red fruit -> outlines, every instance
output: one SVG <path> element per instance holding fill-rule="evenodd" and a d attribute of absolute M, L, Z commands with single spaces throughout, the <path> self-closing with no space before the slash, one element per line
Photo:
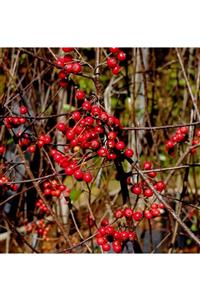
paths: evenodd
<path fill-rule="evenodd" d="M 126 231 L 122 231 L 121 234 L 121 239 L 122 241 L 126 241 L 129 237 L 129 233 Z"/>
<path fill-rule="evenodd" d="M 108 243 L 104 243 L 102 246 L 103 251 L 107 251 L 105 252 L 110 251 L 111 248 L 109 244 Z"/>
<path fill-rule="evenodd" d="M 120 71 L 120 66 L 118 65 L 116 65 L 112 70 L 113 75 L 118 75 L 118 74 Z"/>
<path fill-rule="evenodd" d="M 72 119 L 76 121 L 79 121 L 81 118 L 81 113 L 78 111 L 74 111 L 72 114 Z"/>
<path fill-rule="evenodd" d="M 105 228 L 107 236 L 108 235 L 113 235 L 115 231 L 113 226 L 110 225 Z"/>
<path fill-rule="evenodd" d="M 115 231 L 113 235 L 113 238 L 116 240 L 120 240 L 121 238 L 121 232 L 117 231 Z"/>
<path fill-rule="evenodd" d="M 162 181 L 158 181 L 155 186 L 155 189 L 160 192 L 162 192 L 165 188 L 165 183 Z"/>
<path fill-rule="evenodd" d="M 119 48 L 109 48 L 110 52 L 114 54 L 118 53 L 119 52 Z"/>
<path fill-rule="evenodd" d="M 115 143 L 114 140 L 107 140 L 106 145 L 108 148 L 114 148 L 115 147 Z"/>
<path fill-rule="evenodd" d="M 94 220 L 92 216 L 88 215 L 86 218 L 86 222 L 88 226 L 92 227 L 94 224 Z"/>
<path fill-rule="evenodd" d="M 94 119 L 91 117 L 89 116 L 85 118 L 85 124 L 89 126 L 92 126 L 94 123 Z"/>
<path fill-rule="evenodd" d="M 105 147 L 101 147 L 97 152 L 98 156 L 102 157 L 106 157 L 108 152 L 106 148 Z"/>
<path fill-rule="evenodd" d="M 160 209 L 164 209 L 165 207 L 163 203 L 160 203 L 159 206 Z"/>
<path fill-rule="evenodd" d="M 49 135 L 45 135 L 44 139 L 44 143 L 47 144 L 51 143 L 51 137 Z"/>
<path fill-rule="evenodd" d="M 66 53 L 71 52 L 75 49 L 73 48 L 62 48 L 62 50 Z"/>
<path fill-rule="evenodd" d="M 154 171 L 152 171 L 148 173 L 148 176 L 152 178 L 156 177 L 157 173 Z"/>
<path fill-rule="evenodd" d="M 160 210 L 156 208 L 155 208 L 151 210 L 152 215 L 155 217 L 160 216 Z"/>
<path fill-rule="evenodd" d="M 177 133 L 179 134 L 176 134 L 177 140 L 179 142 L 183 141 L 185 137 L 185 135 L 181 133 Z"/>
<path fill-rule="evenodd" d="M 67 87 L 68 83 L 65 79 L 63 79 L 59 81 L 59 85 L 63 88 Z"/>
<path fill-rule="evenodd" d="M 35 152 L 36 148 L 36 146 L 34 145 L 32 145 L 28 147 L 27 150 L 28 152 L 33 153 Z"/>
<path fill-rule="evenodd" d="M 141 187 L 140 187 L 136 185 L 135 185 L 131 187 L 131 192 L 134 194 L 139 195 L 143 192 L 142 191 Z"/>
<path fill-rule="evenodd" d="M 103 236 L 106 235 L 106 229 L 103 227 L 101 227 L 98 231 L 102 237 Z"/>
<path fill-rule="evenodd" d="M 117 62 L 115 58 L 113 57 L 108 57 L 107 60 L 107 64 L 109 68 L 114 68 L 117 64 Z"/>
<path fill-rule="evenodd" d="M 144 163 L 144 170 L 151 170 L 152 168 L 152 163 L 147 161 L 145 162 Z"/>
<path fill-rule="evenodd" d="M 77 74 L 81 72 L 82 68 L 80 64 L 80 63 L 75 62 L 74 64 L 73 62 L 72 68 L 72 72 L 75 74 Z"/>
<path fill-rule="evenodd" d="M 153 203 L 151 206 L 152 209 L 157 209 L 158 207 L 158 203 Z"/>
<path fill-rule="evenodd" d="M 72 73 L 73 69 L 73 64 L 71 63 L 67 63 L 65 66 L 65 71 L 67 74 Z"/>
<path fill-rule="evenodd" d="M 126 157 L 130 158 L 131 157 L 133 156 L 134 152 L 132 149 L 127 148 L 124 153 Z"/>
<path fill-rule="evenodd" d="M 124 149 L 125 147 L 125 143 L 122 141 L 120 141 L 116 143 L 115 148 L 120 151 Z"/>
<path fill-rule="evenodd" d="M 52 192 L 50 188 L 46 188 L 45 190 L 44 188 L 44 194 L 47 195 L 51 195 L 51 191 Z"/>
<path fill-rule="evenodd" d="M 113 131 L 110 131 L 107 135 L 108 139 L 111 139 L 109 140 L 114 139 L 112 140 L 116 139 L 117 135 L 117 133 Z"/>
<path fill-rule="evenodd" d="M 61 79 L 61 80 L 66 78 L 66 73 L 64 71 L 60 71 L 58 74 L 58 78 Z"/>
<path fill-rule="evenodd" d="M 97 140 L 92 140 L 90 143 L 91 148 L 94 149 L 98 149 L 100 145 L 99 141 Z"/>
<path fill-rule="evenodd" d="M 143 216 L 141 211 L 136 211 L 138 212 L 134 212 L 133 215 L 133 219 L 136 221 L 140 221 L 142 219 L 142 215 Z"/>
<path fill-rule="evenodd" d="M 124 212 L 124 216 L 127 218 L 131 218 L 133 213 L 132 209 L 130 208 L 125 208 Z"/>
<path fill-rule="evenodd" d="M 26 114 L 28 111 L 27 107 L 25 106 L 21 106 L 20 109 L 20 114 Z"/>
<path fill-rule="evenodd" d="M 187 134 L 188 132 L 188 127 L 181 127 L 180 130 L 182 134 Z"/>
<path fill-rule="evenodd" d="M 144 196 L 149 197 L 151 197 L 153 195 L 153 191 L 150 189 L 148 188 L 144 190 Z"/>
<path fill-rule="evenodd" d="M 120 51 L 117 56 L 117 57 L 120 61 L 124 61 L 126 58 L 126 54 L 122 51 Z"/>
<path fill-rule="evenodd" d="M 114 214 L 115 218 L 118 219 L 123 217 L 123 211 L 121 209 L 117 209 Z"/>
<path fill-rule="evenodd" d="M 7 148 L 3 145 L 0 145 L 0 155 L 3 155 L 5 153 L 6 149 Z"/>
<path fill-rule="evenodd" d="M 128 237 L 130 241 L 134 241 L 136 238 L 136 233 L 133 231 L 129 231 L 128 233 Z"/>
<path fill-rule="evenodd" d="M 114 242 L 112 244 L 113 246 L 113 251 L 116 253 L 120 253 L 122 250 L 122 246 L 119 244 L 115 245 L 117 244 L 113 244 Z"/>
<path fill-rule="evenodd" d="M 166 148 L 167 150 L 173 148 L 175 145 L 173 141 L 169 140 L 166 142 Z"/>
<path fill-rule="evenodd" d="M 101 222 L 101 226 L 103 226 L 104 227 L 109 225 L 109 221 L 108 218 L 104 218 Z"/>
<path fill-rule="evenodd" d="M 92 106 L 90 102 L 86 100 L 85 100 L 82 105 L 83 110 L 90 111 Z"/>
<path fill-rule="evenodd" d="M 45 142 L 41 140 L 40 139 L 37 143 L 38 147 L 40 148 L 44 146 Z"/>
<path fill-rule="evenodd" d="M 74 171 L 74 177 L 78 180 L 82 180 L 83 178 L 83 172 L 79 169 L 78 169 Z"/>
<path fill-rule="evenodd" d="M 107 159 L 110 160 L 115 160 L 117 156 L 115 153 L 108 153 L 107 155 Z"/>
<path fill-rule="evenodd" d="M 85 92 L 84 91 L 79 89 L 79 90 L 76 91 L 75 96 L 77 100 L 83 100 L 85 97 Z"/>
<path fill-rule="evenodd" d="M 102 245 L 106 243 L 107 242 L 106 238 L 102 237 L 98 237 L 96 240 L 96 241 L 98 245 Z"/>
<path fill-rule="evenodd" d="M 147 219 L 151 219 L 153 215 L 152 214 L 150 210 L 146 210 L 144 211 L 144 215 Z"/>
<path fill-rule="evenodd" d="M 64 67 L 64 59 L 65 58 L 61 57 L 57 59 L 55 63 L 56 64 L 58 65 L 56 66 L 63 67 Z"/>
<path fill-rule="evenodd" d="M 100 118 L 103 122 L 107 122 L 108 118 L 108 114 L 106 112 L 102 112 L 100 115 Z"/>
<path fill-rule="evenodd" d="M 196 136 L 199 137 L 200 137 L 200 129 L 197 129 L 195 133 Z"/>
<path fill-rule="evenodd" d="M 69 130 L 66 132 L 66 136 L 68 140 L 73 140 L 75 136 L 75 135 L 74 131 L 70 130 Z"/>
<path fill-rule="evenodd" d="M 65 191 L 66 190 L 66 186 L 62 184 L 60 185 L 58 186 L 60 187 L 58 187 L 61 192 Z"/>
<path fill-rule="evenodd" d="M 65 171 L 66 175 L 73 175 L 74 171 L 71 167 L 70 168 L 69 166 L 65 168 Z"/>
<path fill-rule="evenodd" d="M 95 105 L 93 105 L 91 110 L 91 114 L 95 116 L 99 116 L 101 114 L 101 110 L 99 106 Z"/>
<path fill-rule="evenodd" d="M 93 177 L 91 174 L 92 173 L 87 172 L 83 175 L 83 179 L 86 183 L 90 183 L 92 181 Z"/>

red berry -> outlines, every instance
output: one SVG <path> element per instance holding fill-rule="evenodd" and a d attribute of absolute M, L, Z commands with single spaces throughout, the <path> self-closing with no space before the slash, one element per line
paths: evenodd
<path fill-rule="evenodd" d="M 105 252 L 110 251 L 111 248 L 109 244 L 107 243 L 103 243 L 102 247 L 103 251 L 107 251 Z"/>
<path fill-rule="evenodd" d="M 114 68 L 117 64 L 117 62 L 115 58 L 113 57 L 108 57 L 107 60 L 107 64 L 109 68 Z"/>
<path fill-rule="evenodd" d="M 86 100 L 85 100 L 82 105 L 83 110 L 90 111 L 92 106 L 90 102 Z"/>
<path fill-rule="evenodd" d="M 186 126 L 180 128 L 181 133 L 186 134 L 188 133 L 188 127 L 184 127 Z"/>
<path fill-rule="evenodd" d="M 117 209 L 114 214 L 115 218 L 118 219 L 123 217 L 123 211 L 121 209 Z"/>
<path fill-rule="evenodd" d="M 0 145 L 0 155 L 3 155 L 5 153 L 6 149 L 7 148 L 3 145 Z"/>
<path fill-rule="evenodd" d="M 114 242 L 111 244 L 113 245 L 113 249 L 115 253 L 120 253 L 122 250 L 122 246 L 119 244 L 114 244 Z"/>
<path fill-rule="evenodd" d="M 144 215 L 147 219 L 151 219 L 153 215 L 152 214 L 150 210 L 146 210 L 144 211 Z"/>
<path fill-rule="evenodd" d="M 144 163 L 144 170 L 151 170 L 152 168 L 152 163 L 147 161 L 145 162 Z"/>
<path fill-rule="evenodd" d="M 73 48 L 62 48 L 63 51 L 67 53 L 70 52 L 71 52 L 75 49 Z"/>
<path fill-rule="evenodd" d="M 81 113 L 78 111 L 74 111 L 72 114 L 72 119 L 76 121 L 79 121 L 81 118 Z"/>
<path fill-rule="evenodd" d="M 136 238 L 136 233 L 133 231 L 129 231 L 128 233 L 128 237 L 130 241 L 134 241 Z"/>
<path fill-rule="evenodd" d="M 20 109 L 20 114 L 26 114 L 28 111 L 27 107 L 25 106 L 21 106 Z"/>
<path fill-rule="evenodd" d="M 83 179 L 86 183 L 90 183 L 92 181 L 93 177 L 91 174 L 92 173 L 87 172 L 83 175 Z"/>
<path fill-rule="evenodd" d="M 120 51 L 117 56 L 117 58 L 121 61 L 125 60 L 126 58 L 126 54 L 122 51 Z"/>
<path fill-rule="evenodd" d="M 110 140 L 113 139 L 113 140 L 117 137 L 117 133 L 113 131 L 109 131 L 111 132 L 108 132 L 107 136 L 109 140 L 110 138 Z"/>
<path fill-rule="evenodd" d="M 141 187 L 140 187 L 136 185 L 135 185 L 131 187 L 131 192 L 134 194 L 139 195 L 143 192 L 142 191 Z"/>
<path fill-rule="evenodd" d="M 118 141 L 120 142 L 117 142 L 115 146 L 117 150 L 121 151 L 122 150 L 125 148 L 125 145 L 123 141 Z"/>
<path fill-rule="evenodd" d="M 132 209 L 130 208 L 125 208 L 124 212 L 124 216 L 127 218 L 131 218 L 133 213 Z"/>
<path fill-rule="evenodd" d="M 109 48 L 110 52 L 114 54 L 118 53 L 119 52 L 119 48 Z"/>
<path fill-rule="evenodd" d="M 27 148 L 28 152 L 33 153 L 35 152 L 36 148 L 36 146 L 34 145 L 32 145 Z"/>
<path fill-rule="evenodd" d="M 74 177 L 78 180 L 82 180 L 83 178 L 83 172 L 79 169 L 78 169 L 74 171 Z"/>
<path fill-rule="evenodd" d="M 126 157 L 130 158 L 131 157 L 133 156 L 134 152 L 132 149 L 127 148 L 124 153 Z"/>
<path fill-rule="evenodd" d="M 150 189 L 148 188 L 144 190 L 144 196 L 149 197 L 151 197 L 153 195 L 153 191 Z"/>
<path fill-rule="evenodd" d="M 75 74 L 77 74 L 81 72 L 82 68 L 80 64 L 80 63 L 75 62 L 74 64 L 73 62 L 72 68 L 72 72 Z"/>
<path fill-rule="evenodd" d="M 120 71 L 120 66 L 118 65 L 116 65 L 112 70 L 113 75 L 118 75 L 118 74 Z"/>
<path fill-rule="evenodd" d="M 142 218 L 142 212 L 140 211 L 136 211 L 138 212 L 134 212 L 133 215 L 133 219 L 136 221 L 140 221 Z"/>
<path fill-rule="evenodd" d="M 106 157 L 108 152 L 106 148 L 105 147 L 101 147 L 97 152 L 98 156 L 102 157 Z"/>
<path fill-rule="evenodd" d="M 150 171 L 152 172 L 148 172 L 148 176 L 152 178 L 156 177 L 157 173 L 154 171 Z"/>
<path fill-rule="evenodd" d="M 101 222 L 101 226 L 103 226 L 104 227 L 109 225 L 109 221 L 108 218 L 104 218 Z"/>
<path fill-rule="evenodd" d="M 72 175 L 74 172 L 74 170 L 70 167 L 69 166 L 65 168 L 65 171 L 66 175 Z"/>
<path fill-rule="evenodd" d="M 76 91 L 75 96 L 77 100 L 83 100 L 85 98 L 85 94 L 84 91 L 79 89 L 79 90 Z"/>
<path fill-rule="evenodd" d="M 96 240 L 98 245 L 102 245 L 106 243 L 107 242 L 106 238 L 102 237 L 98 237 Z"/>

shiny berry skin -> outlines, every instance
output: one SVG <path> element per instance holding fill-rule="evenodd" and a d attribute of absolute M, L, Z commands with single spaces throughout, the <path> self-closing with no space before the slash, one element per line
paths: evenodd
<path fill-rule="evenodd" d="M 85 92 L 79 89 L 79 90 L 76 91 L 75 96 L 77 100 L 83 100 L 85 97 Z"/>
<path fill-rule="evenodd" d="M 91 103 L 89 101 L 85 100 L 82 105 L 83 110 L 90 111 L 92 107 Z"/>
<path fill-rule="evenodd" d="M 97 152 L 98 156 L 102 157 L 106 157 L 108 152 L 106 148 L 105 147 L 101 147 Z"/>
<path fill-rule="evenodd" d="M 141 220 L 143 216 L 141 211 L 136 211 L 138 212 L 134 212 L 133 215 L 133 219 L 136 221 L 140 221 Z"/>
<path fill-rule="evenodd" d="M 159 203 L 159 207 L 160 209 L 164 209 L 165 207 L 163 203 Z"/>
<path fill-rule="evenodd" d="M 164 182 L 162 181 L 158 181 L 155 185 L 155 189 L 160 192 L 162 192 L 165 188 L 166 187 Z"/>
<path fill-rule="evenodd" d="M 7 148 L 3 145 L 0 145 L 0 155 L 3 155 L 5 153 L 6 149 Z"/>
<path fill-rule="evenodd" d="M 156 208 L 155 208 L 151 210 L 152 215 L 155 217 L 160 216 L 160 210 Z"/>
<path fill-rule="evenodd" d="M 81 72 L 82 68 L 80 64 L 80 63 L 75 62 L 75 63 L 72 64 L 72 72 L 75 74 L 77 74 Z"/>
<path fill-rule="evenodd" d="M 105 227 L 106 233 L 107 235 L 111 235 L 112 236 L 113 235 L 115 231 L 113 226 L 109 225 L 110 226 Z"/>
<path fill-rule="evenodd" d="M 93 149 L 98 149 L 100 145 L 99 141 L 97 140 L 92 140 L 90 143 L 90 147 Z"/>
<path fill-rule="evenodd" d="M 114 153 L 108 153 L 107 155 L 107 159 L 110 160 L 115 160 L 117 157 L 118 156 Z"/>
<path fill-rule="evenodd" d="M 113 57 L 108 57 L 107 60 L 107 64 L 109 68 L 114 68 L 117 64 L 117 62 L 115 58 Z"/>
<path fill-rule="evenodd" d="M 75 49 L 73 48 L 62 48 L 62 50 L 66 53 L 71 52 Z"/>
<path fill-rule="evenodd" d="M 181 126 L 180 130 L 182 134 L 187 134 L 188 132 L 188 127 L 184 127 L 186 126 L 182 127 Z"/>
<path fill-rule="evenodd" d="M 149 197 L 151 197 L 153 195 L 153 191 L 150 189 L 148 188 L 144 190 L 144 196 Z"/>
<path fill-rule="evenodd" d="M 121 240 L 124 241 L 128 240 L 129 236 L 129 233 L 126 231 L 122 231 L 121 234 Z"/>
<path fill-rule="evenodd" d="M 74 177 L 78 180 L 82 180 L 83 178 L 83 172 L 79 169 L 77 170 L 75 170 L 73 176 L 74 174 Z"/>
<path fill-rule="evenodd" d="M 27 150 L 28 152 L 33 153 L 36 151 L 36 146 L 34 145 L 32 145 L 28 147 Z"/>
<path fill-rule="evenodd" d="M 150 171 L 152 172 L 148 172 L 147 175 L 152 178 L 156 177 L 157 173 L 154 171 Z"/>
<path fill-rule="evenodd" d="M 157 209 L 158 207 L 158 203 L 153 203 L 151 206 L 152 209 Z"/>
<path fill-rule="evenodd" d="M 185 135 L 181 133 L 177 133 L 179 134 L 176 134 L 177 140 L 178 142 L 182 142 L 184 140 L 185 136 Z"/>
<path fill-rule="evenodd" d="M 122 141 L 120 141 L 116 143 L 115 148 L 120 151 L 123 150 L 124 150 L 125 146 L 125 143 Z"/>
<path fill-rule="evenodd" d="M 133 156 L 134 152 L 132 149 L 127 148 L 124 152 L 124 155 L 129 158 Z"/>
<path fill-rule="evenodd" d="M 114 148 L 115 147 L 115 143 L 114 140 L 107 140 L 106 145 L 108 148 Z"/>
<path fill-rule="evenodd" d="M 126 59 L 126 54 L 122 51 L 120 51 L 117 55 L 118 60 L 123 61 Z"/>
<path fill-rule="evenodd" d="M 73 64 L 71 63 L 67 63 L 65 66 L 65 72 L 68 74 L 72 73 L 73 69 Z"/>
<path fill-rule="evenodd" d="M 150 210 L 146 210 L 144 211 L 144 215 L 147 219 L 151 219 L 153 216 Z"/>
<path fill-rule="evenodd" d="M 66 79 L 66 73 L 64 71 L 60 71 L 58 74 L 58 78 L 62 80 L 62 79 Z"/>
<path fill-rule="evenodd" d="M 96 240 L 96 241 L 98 245 L 102 245 L 108 241 L 103 237 L 98 237 Z"/>
<path fill-rule="evenodd" d="M 73 175 L 74 171 L 71 167 L 70 168 L 69 166 L 65 168 L 65 171 L 66 175 Z"/>
<path fill-rule="evenodd" d="M 200 137 L 200 129 L 197 129 L 195 133 L 196 136 L 199 137 Z"/>
<path fill-rule="evenodd" d="M 101 226 L 104 227 L 109 225 L 109 221 L 108 218 L 104 218 L 101 222 Z"/>
<path fill-rule="evenodd" d="M 123 213 L 126 218 L 131 218 L 133 213 L 132 209 L 130 208 L 125 208 L 124 213 Z"/>
<path fill-rule="evenodd" d="M 72 114 L 72 119 L 76 121 L 79 121 L 81 118 L 81 113 L 78 111 L 74 111 Z"/>
<path fill-rule="evenodd" d="M 150 162 L 146 162 L 148 161 L 144 162 L 144 166 L 143 164 L 144 170 L 151 170 L 152 168 L 152 163 Z"/>
<path fill-rule="evenodd" d="M 133 231 L 129 231 L 128 234 L 128 238 L 130 241 L 134 241 L 136 238 L 136 233 Z"/>
<path fill-rule="evenodd" d="M 131 187 L 131 192 L 136 195 L 140 195 L 142 192 L 142 191 L 141 187 L 140 187 L 136 185 Z"/>
<path fill-rule="evenodd" d="M 66 128 L 66 127 L 65 123 L 60 122 L 58 123 L 57 123 L 56 127 L 59 131 L 64 132 L 65 132 Z"/>
<path fill-rule="evenodd" d="M 118 219 L 122 218 L 123 216 L 123 211 L 121 209 L 117 209 L 114 214 L 115 218 Z"/>
<path fill-rule="evenodd" d="M 102 246 L 102 250 L 106 252 L 109 251 L 110 251 L 111 247 L 108 243 L 103 243 Z"/>
<path fill-rule="evenodd" d="M 92 181 L 93 177 L 91 174 L 92 173 L 87 172 L 85 174 L 84 172 L 83 179 L 86 183 L 90 183 Z"/>
<path fill-rule="evenodd" d="M 118 75 L 118 73 L 119 73 L 121 68 L 120 67 L 119 65 L 116 65 L 112 70 L 113 75 Z"/>
<path fill-rule="evenodd" d="M 107 136 L 109 140 L 115 140 L 117 136 L 117 132 L 111 131 L 107 133 L 109 134 Z"/>
<path fill-rule="evenodd" d="M 60 186 L 58 187 L 61 192 L 65 191 L 66 190 L 66 186 L 64 184 L 60 184 L 62 185 L 58 185 Z"/>
<path fill-rule="evenodd" d="M 166 148 L 167 150 L 173 148 L 175 145 L 173 141 L 169 140 L 166 142 Z"/>
<path fill-rule="evenodd" d="M 20 110 L 19 108 L 20 114 L 25 114 L 29 111 L 28 110 L 26 106 L 20 106 Z"/>
<path fill-rule="evenodd" d="M 119 244 L 113 244 L 115 242 L 112 243 L 113 245 L 113 251 L 116 253 L 120 253 L 122 250 L 122 246 Z"/>
<path fill-rule="evenodd" d="M 119 52 L 119 48 L 109 48 L 109 51 L 114 54 L 117 54 Z"/>

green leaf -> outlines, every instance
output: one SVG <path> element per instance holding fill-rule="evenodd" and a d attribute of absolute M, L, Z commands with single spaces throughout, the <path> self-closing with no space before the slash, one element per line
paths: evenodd
<path fill-rule="evenodd" d="M 77 201 L 81 194 L 81 190 L 77 190 L 73 189 L 70 193 L 70 198 L 72 202 L 73 202 Z"/>

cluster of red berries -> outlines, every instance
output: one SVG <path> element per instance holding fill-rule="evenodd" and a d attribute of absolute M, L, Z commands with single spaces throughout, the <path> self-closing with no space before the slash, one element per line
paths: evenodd
<path fill-rule="evenodd" d="M 118 137 L 120 133 L 121 125 L 119 119 L 107 113 L 98 105 L 93 104 L 92 101 L 88 101 L 86 97 L 85 92 L 79 89 L 76 92 L 75 96 L 78 101 L 83 101 L 80 110 L 77 110 L 72 113 L 68 123 L 62 122 L 57 123 L 56 128 L 65 136 L 70 147 L 65 147 L 66 152 L 66 156 L 53 148 L 51 153 L 55 161 L 63 168 L 64 168 L 67 175 L 73 175 L 78 180 L 83 180 L 89 183 L 92 179 L 92 176 L 82 171 L 78 165 L 78 154 L 82 159 L 85 154 L 85 166 L 86 164 L 86 158 L 94 154 L 109 160 L 115 160 L 119 154 L 123 154 L 125 156 L 130 158 L 134 153 L 132 149 L 126 148 L 124 141 L 120 140 Z M 72 148 L 73 152 L 71 153 Z"/>
<path fill-rule="evenodd" d="M 110 251 L 112 245 L 112 248 L 115 253 L 119 253 L 122 252 L 123 246 L 127 241 L 134 241 L 136 238 L 136 234 L 134 231 L 122 228 L 121 226 L 119 230 L 115 230 L 114 226 L 110 225 L 109 224 L 107 219 L 104 219 L 100 227 L 96 236 L 96 241 L 99 246 L 101 246 L 102 250 L 106 252 Z"/>
<path fill-rule="evenodd" d="M 9 116 L 11 117 L 5 117 L 4 119 L 4 123 L 5 125 L 8 129 L 15 128 L 26 123 L 26 119 L 23 117 L 13 117 Z"/>
<path fill-rule="evenodd" d="M 143 169 L 150 172 L 146 173 L 149 178 L 149 180 L 151 180 L 154 187 L 158 192 L 162 192 L 166 187 L 165 183 L 161 180 L 157 181 L 154 179 L 157 175 L 157 172 L 156 172 L 152 170 L 153 166 L 154 165 L 150 162 L 146 161 L 145 163 L 144 161 Z M 131 192 L 136 195 L 142 195 L 148 198 L 152 196 L 153 196 L 153 192 L 151 188 L 149 188 L 146 182 L 147 181 L 141 181 L 131 186 Z M 130 178 L 129 176 L 128 180 Z"/>
<path fill-rule="evenodd" d="M 184 126 L 185 127 L 181 127 L 176 130 L 175 134 L 171 136 L 169 140 L 166 141 L 166 152 L 167 150 L 169 154 L 172 155 L 174 154 L 174 149 L 175 145 L 184 141 L 187 139 L 188 129 L 188 128 Z"/>
<path fill-rule="evenodd" d="M 82 71 L 82 67 L 80 63 L 80 62 L 74 60 L 73 56 L 69 54 L 68 54 L 58 58 L 57 57 L 56 64 L 57 65 L 63 69 L 59 72 L 58 76 L 60 80 L 59 83 L 61 87 L 66 87 L 67 85 L 67 76 L 70 74 L 77 74 L 81 72 Z M 68 53 L 74 51 L 74 48 L 62 48 L 62 50 L 66 53 Z"/>
<path fill-rule="evenodd" d="M 125 52 L 124 52 L 118 48 L 109 48 L 110 52 L 112 55 L 107 58 L 107 65 L 111 70 L 113 75 L 117 75 L 120 71 L 120 66 L 119 64 L 120 62 L 125 60 L 126 59 L 126 55 Z"/>
<path fill-rule="evenodd" d="M 26 224 L 25 225 L 25 231 L 27 234 L 35 231 L 40 237 L 41 238 L 47 241 L 48 239 L 47 235 L 50 229 L 50 225 L 46 223 L 48 222 L 43 219 L 39 220 L 39 221 Z"/>
<path fill-rule="evenodd" d="M 195 131 L 195 135 L 192 141 L 192 146 L 194 146 L 200 144 L 200 129 L 198 129 Z M 191 151 L 192 154 L 195 154 L 197 150 L 197 148 L 192 148 Z"/>
<path fill-rule="evenodd" d="M 4 175 L 0 175 L 0 189 L 4 189 L 2 190 L 7 191 L 9 189 L 11 189 L 13 191 L 17 191 L 18 189 L 18 185 L 14 183 L 10 184 L 9 182 L 9 178 L 8 177 Z"/>

